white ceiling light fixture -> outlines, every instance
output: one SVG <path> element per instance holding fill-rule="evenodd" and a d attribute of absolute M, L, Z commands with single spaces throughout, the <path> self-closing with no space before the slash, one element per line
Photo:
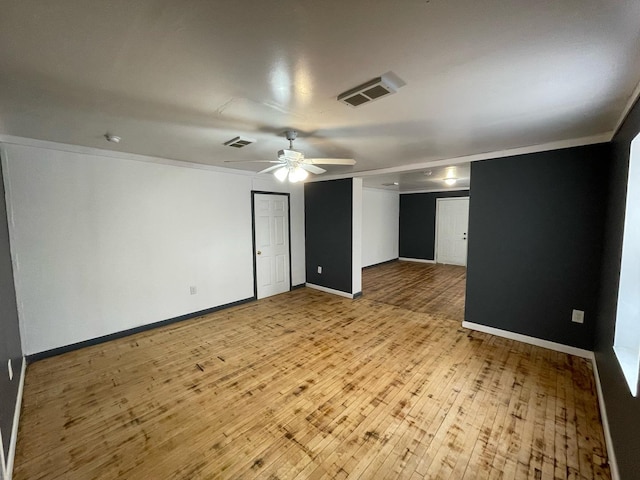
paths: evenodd
<path fill-rule="evenodd" d="M 295 183 L 300 181 L 304 181 L 308 176 L 308 172 L 299 166 L 292 168 L 289 173 L 289 180 L 291 183 Z"/>
<path fill-rule="evenodd" d="M 282 166 L 282 167 L 278 169 L 274 172 L 274 176 L 281 182 L 285 182 L 284 181 L 287 177 L 289 173 L 289 169 L 285 166 Z"/>
<path fill-rule="evenodd" d="M 458 179 L 454 177 L 448 177 L 444 179 L 445 184 L 449 186 L 451 186 L 455 185 Z"/>
<path fill-rule="evenodd" d="M 119 136 L 107 133 L 104 136 L 106 140 L 112 143 L 116 143 L 117 144 L 121 142 L 121 137 Z"/>
<path fill-rule="evenodd" d="M 445 178 L 443 180 L 447 186 L 451 186 L 455 185 L 458 179 L 456 175 L 457 174 L 457 170 L 455 166 L 453 167 L 448 167 L 446 170 Z"/>
<path fill-rule="evenodd" d="M 294 167 L 282 166 L 273 172 L 274 176 L 281 182 L 283 182 L 288 178 L 289 182 L 294 183 L 300 182 L 305 180 L 308 176 L 308 172 L 299 166 Z"/>

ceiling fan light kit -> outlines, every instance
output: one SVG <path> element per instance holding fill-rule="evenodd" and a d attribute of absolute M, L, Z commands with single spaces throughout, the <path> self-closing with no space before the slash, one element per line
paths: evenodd
<path fill-rule="evenodd" d="M 279 168 L 274 172 L 274 175 L 279 181 L 284 182 L 284 181 L 287 177 L 289 173 L 289 169 L 284 166 Z"/>
<path fill-rule="evenodd" d="M 299 166 L 289 170 L 289 180 L 291 183 L 295 183 L 299 181 L 305 181 L 308 176 L 308 172 Z"/>
<path fill-rule="evenodd" d="M 283 182 L 288 178 L 290 183 L 295 183 L 300 181 L 304 181 L 308 176 L 308 172 L 299 166 L 293 167 L 282 166 L 275 171 L 274 175 L 279 181 Z"/>

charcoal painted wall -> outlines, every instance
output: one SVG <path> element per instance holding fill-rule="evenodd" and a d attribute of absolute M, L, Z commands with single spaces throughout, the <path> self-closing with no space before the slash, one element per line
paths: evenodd
<path fill-rule="evenodd" d="M 306 282 L 352 294 L 352 224 L 353 184 L 352 179 L 339 180 L 305 183 L 305 220 Z M 318 274 L 317 269 L 318 265 L 322 267 L 322 274 Z"/>
<path fill-rule="evenodd" d="M 436 213 L 436 198 L 462 197 L 469 196 L 469 190 L 462 191 L 401 194 L 400 199 L 399 242 L 399 256 L 407 258 L 434 260 Z"/>
<path fill-rule="evenodd" d="M 640 104 L 636 103 L 619 131 L 613 139 L 610 172 L 608 203 L 601 281 L 596 349 L 596 358 L 616 457 L 622 480 L 636 478 L 640 468 L 640 435 L 638 428 L 640 424 L 640 398 L 634 398 L 629 390 L 612 348 L 614 337 L 623 237 L 630 144 L 634 137 L 640 133 Z"/>
<path fill-rule="evenodd" d="M 589 350 L 593 349 L 595 332 L 603 237 L 606 193 L 602 178 L 610 155 L 610 147 L 607 143 L 472 163 L 470 213 L 465 320 L 471 322 Z M 571 323 L 572 308 L 585 311 L 584 324 Z"/>
<path fill-rule="evenodd" d="M 0 165 L 0 431 L 2 435 L 2 441 L 6 458 L 8 453 L 19 384 L 20 373 L 22 366 L 22 355 L 12 266 L 10 250 L 4 187 L 2 180 L 2 170 Z M 11 359 L 14 373 L 13 380 L 9 380 L 7 362 Z"/>

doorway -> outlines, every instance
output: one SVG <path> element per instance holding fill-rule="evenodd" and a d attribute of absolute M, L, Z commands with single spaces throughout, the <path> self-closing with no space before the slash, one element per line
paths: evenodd
<path fill-rule="evenodd" d="M 438 263 L 466 266 L 467 260 L 467 249 L 469 206 L 469 197 L 458 197 L 456 198 L 438 198 L 436 202 L 436 231 L 435 262 Z"/>
<path fill-rule="evenodd" d="M 254 238 L 254 264 L 255 292 L 257 299 L 264 298 L 291 290 L 290 249 L 290 239 L 289 194 L 275 193 L 252 192 L 252 198 Z"/>

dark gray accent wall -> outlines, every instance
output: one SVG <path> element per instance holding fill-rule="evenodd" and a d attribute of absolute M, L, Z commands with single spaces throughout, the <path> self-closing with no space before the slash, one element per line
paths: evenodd
<path fill-rule="evenodd" d="M 305 216 L 306 282 L 352 294 L 352 260 L 353 184 L 352 179 L 339 180 L 305 183 Z M 322 274 L 317 273 L 317 266 L 322 266 Z"/>
<path fill-rule="evenodd" d="M 10 248 L 4 185 L 2 179 L 2 169 L 0 164 L 0 429 L 4 449 L 5 459 L 8 455 L 14 414 L 23 359 L 22 356 L 14 282 Z M 9 380 L 7 363 L 11 358 L 14 373 L 13 380 Z"/>
<path fill-rule="evenodd" d="M 400 194 L 399 221 L 399 256 L 407 258 L 434 260 L 436 213 L 436 202 L 438 198 L 461 197 L 469 196 L 469 190 L 459 191 L 404 194 Z"/>
<path fill-rule="evenodd" d="M 594 343 L 604 226 L 606 190 L 602 185 L 610 154 L 610 145 L 601 144 L 484 161 L 472 163 L 469 236 L 465 317 L 467 321 L 584 349 L 593 350 Z M 572 308 L 585 311 L 584 325 L 571 322 Z"/>
<path fill-rule="evenodd" d="M 612 348 L 614 339 L 624 226 L 630 146 L 631 141 L 640 131 L 640 104 L 636 103 L 612 141 L 612 156 L 610 164 L 608 203 L 606 219 L 606 231 L 604 243 L 596 345 L 595 349 L 598 368 L 615 453 L 622 480 L 636 478 L 640 469 L 640 398 L 634 398 L 629 390 Z"/>

